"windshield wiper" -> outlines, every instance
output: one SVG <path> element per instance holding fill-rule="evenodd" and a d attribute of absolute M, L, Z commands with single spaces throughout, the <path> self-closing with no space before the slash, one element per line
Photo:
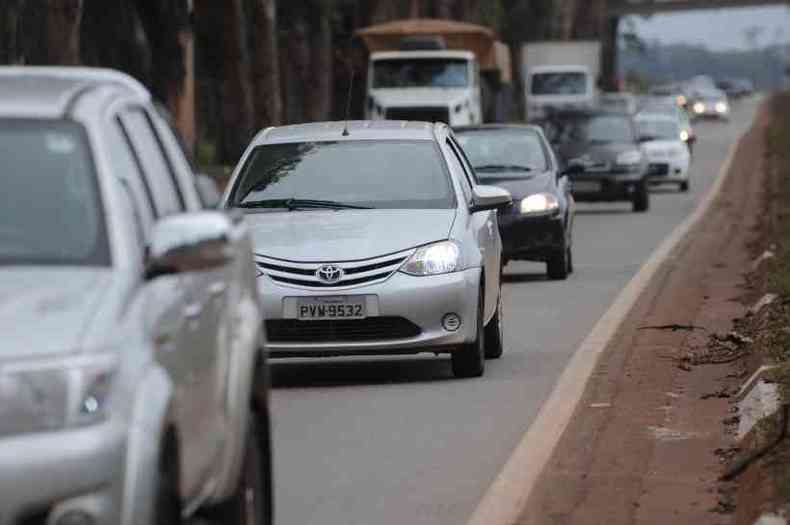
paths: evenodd
<path fill-rule="evenodd" d="M 529 166 L 510 164 L 487 164 L 489 165 L 474 166 L 475 170 L 486 171 L 486 170 L 495 171 L 522 171 L 527 172 L 534 171 L 533 167 Z"/>
<path fill-rule="evenodd" d="M 370 207 L 350 204 L 337 201 L 325 200 L 303 199 L 290 198 L 288 199 L 273 199 L 249 201 L 236 204 L 236 207 L 250 209 L 264 209 L 283 208 L 292 211 L 300 209 L 318 208 L 341 209 L 373 209 Z"/>

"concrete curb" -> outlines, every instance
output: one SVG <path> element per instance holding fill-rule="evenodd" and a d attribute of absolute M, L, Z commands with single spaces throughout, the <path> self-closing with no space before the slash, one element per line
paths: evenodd
<path fill-rule="evenodd" d="M 719 195 L 729 175 L 735 153 L 748 129 L 731 147 L 714 183 L 692 213 L 662 242 L 618 296 L 614 302 L 577 349 L 556 383 L 552 392 L 529 428 L 469 519 L 466 525 L 511 525 L 517 522 L 542 472 L 548 463 L 556 446 L 582 397 L 589 379 L 600 357 L 613 338 L 642 293 L 649 285 L 663 263 L 671 257 L 673 252 L 706 215 Z M 758 113 L 764 109 L 762 105 L 757 109 Z"/>

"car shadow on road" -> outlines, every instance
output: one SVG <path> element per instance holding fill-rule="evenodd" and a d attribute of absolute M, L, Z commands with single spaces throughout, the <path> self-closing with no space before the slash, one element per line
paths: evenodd
<path fill-rule="evenodd" d="M 275 360 L 270 361 L 272 388 L 325 387 L 433 382 L 454 379 L 447 356 L 431 358 L 425 357 L 380 358 L 344 358 L 340 360 L 319 359 L 308 361 L 303 360 L 282 362 Z"/>
<path fill-rule="evenodd" d="M 578 209 L 577 207 L 576 215 L 620 215 L 633 214 L 632 208 L 590 208 Z"/>
<path fill-rule="evenodd" d="M 502 280 L 505 283 L 515 283 L 536 282 L 547 281 L 548 278 L 545 272 L 510 272 L 503 273 Z"/>

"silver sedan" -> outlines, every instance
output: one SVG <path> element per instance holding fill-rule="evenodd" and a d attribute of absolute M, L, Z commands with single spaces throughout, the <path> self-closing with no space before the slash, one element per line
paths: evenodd
<path fill-rule="evenodd" d="M 496 210 L 509 204 L 512 198 L 506 190 L 481 185 L 449 128 L 441 124 L 382 121 L 376 122 L 323 123 L 267 129 L 253 140 L 237 167 L 224 199 L 225 206 L 244 210 L 253 236 L 266 324 L 266 346 L 272 356 L 322 356 L 450 352 L 454 373 L 461 378 L 482 375 L 485 360 L 502 354 L 501 297 L 501 247 Z"/>

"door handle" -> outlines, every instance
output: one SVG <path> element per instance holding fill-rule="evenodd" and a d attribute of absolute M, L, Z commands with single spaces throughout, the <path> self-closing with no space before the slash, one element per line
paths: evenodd
<path fill-rule="evenodd" d="M 184 318 L 192 322 L 197 321 L 200 317 L 202 312 L 203 306 L 199 303 L 193 303 L 186 306 L 183 311 Z"/>
<path fill-rule="evenodd" d="M 227 284 L 223 281 L 218 281 L 213 283 L 209 287 L 209 292 L 212 297 L 218 297 L 222 295 L 227 289 Z"/>

